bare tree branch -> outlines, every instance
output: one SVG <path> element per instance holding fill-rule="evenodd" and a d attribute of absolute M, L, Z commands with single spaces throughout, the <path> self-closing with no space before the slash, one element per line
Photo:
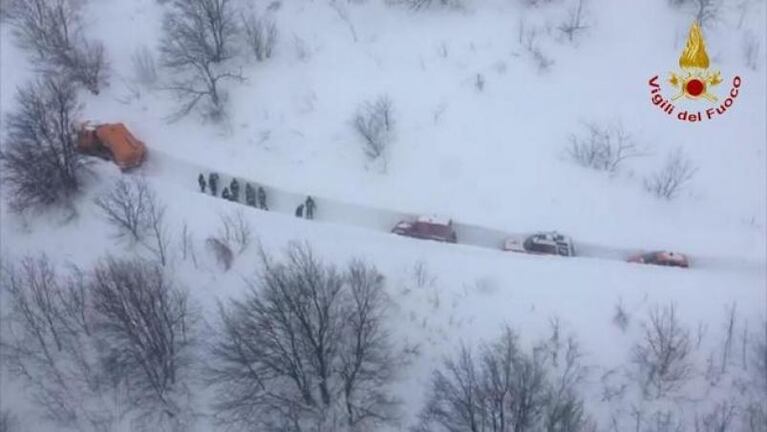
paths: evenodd
<path fill-rule="evenodd" d="M 33 62 L 44 72 L 51 75 L 63 76 L 83 85 L 94 94 L 98 94 L 101 87 L 106 84 L 108 66 L 104 54 L 103 44 L 85 39 L 79 14 L 79 2 L 71 0 L 17 0 L 9 2 L 9 14 L 17 44 L 31 54 Z"/>
<path fill-rule="evenodd" d="M 7 134 L 0 156 L 3 168 L 2 177 L 8 189 L 7 197 L 12 209 L 18 212 L 43 209 L 55 205 L 70 205 L 81 187 L 86 165 L 82 155 L 76 151 L 76 135 L 72 125 L 79 112 L 74 88 L 70 82 L 52 79 L 45 79 L 19 89 L 16 96 L 18 109 L 9 115 L 6 125 Z"/>
<path fill-rule="evenodd" d="M 131 392 L 131 397 L 138 407 L 149 412 L 161 412 L 172 418 L 181 411 L 176 397 L 181 388 L 181 369 L 188 361 L 189 348 L 192 341 L 191 329 L 195 321 L 189 307 L 187 294 L 178 288 L 169 280 L 160 266 L 141 260 L 119 260 L 108 257 L 95 268 L 90 289 L 93 296 L 93 309 L 96 314 L 97 336 L 107 355 L 105 361 L 114 379 L 126 383 Z"/>
<path fill-rule="evenodd" d="M 694 177 L 697 172 L 697 168 L 693 166 L 692 162 L 684 153 L 681 148 L 678 148 L 669 154 L 665 164 L 660 170 L 646 178 L 644 182 L 645 189 L 657 197 L 669 200 L 674 199 Z"/>
<path fill-rule="evenodd" d="M 394 357 L 394 351 L 382 323 L 385 306 L 382 276 L 372 267 L 355 261 L 344 274 L 318 260 L 307 246 L 291 245 L 284 261 L 276 261 L 262 252 L 262 271 L 258 280 L 252 282 L 245 298 L 220 307 L 221 321 L 220 335 L 214 346 L 209 382 L 217 388 L 216 412 L 220 421 L 229 425 L 249 426 L 268 431 L 336 430 L 346 427 L 367 430 L 380 423 L 391 423 L 396 417 L 396 402 L 388 388 L 400 359 Z"/>

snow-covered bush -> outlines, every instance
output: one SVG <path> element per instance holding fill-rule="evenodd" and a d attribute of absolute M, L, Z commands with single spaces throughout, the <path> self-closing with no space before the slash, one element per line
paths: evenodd
<path fill-rule="evenodd" d="M 697 171 L 692 162 L 685 154 L 680 147 L 668 155 L 665 165 L 658 171 L 645 178 L 644 185 L 646 190 L 659 198 L 670 200 L 676 197 L 681 190 L 692 180 Z"/>
<path fill-rule="evenodd" d="M 165 17 L 163 25 L 163 36 L 161 44 L 162 64 L 173 71 L 175 78 L 165 88 L 174 93 L 180 104 L 179 109 L 171 116 L 171 120 L 176 120 L 190 113 L 202 99 L 208 104 L 203 111 L 205 116 L 214 120 L 219 120 L 224 116 L 226 96 L 221 87 L 221 82 L 227 80 L 241 81 L 242 77 L 226 62 L 234 56 L 234 40 L 238 31 L 231 0 L 175 0 Z"/>
<path fill-rule="evenodd" d="M 585 123 L 586 133 L 581 136 L 572 134 L 569 138 L 569 146 L 566 151 L 570 158 L 579 165 L 601 171 L 615 172 L 626 159 L 636 157 L 642 154 L 638 146 L 630 135 L 619 122 L 607 126 L 603 126 L 591 121 L 591 123 Z"/>
<path fill-rule="evenodd" d="M 243 23 L 242 25 L 247 44 L 259 62 L 271 58 L 274 47 L 277 41 L 278 34 L 276 25 L 270 18 L 260 18 L 253 14 L 242 17 Z"/>
<path fill-rule="evenodd" d="M 492 344 L 482 346 L 477 354 L 469 347 L 463 346 L 457 356 L 446 360 L 443 368 L 434 372 L 425 408 L 420 413 L 417 431 L 469 431 L 488 430 L 502 432 L 543 430 L 552 431 L 592 431 L 593 423 L 585 412 L 579 389 L 586 373 L 578 346 L 574 339 L 570 338 L 564 347 L 560 342 L 557 329 L 551 339 L 538 345 L 529 354 L 520 346 L 517 335 L 507 327 L 501 337 Z"/>
<path fill-rule="evenodd" d="M 98 94 L 101 87 L 106 84 L 108 69 L 102 42 L 90 41 L 83 36 L 83 30 L 78 8 L 80 3 L 73 0 L 10 0 L 7 11 L 17 43 L 21 48 L 27 51 L 35 65 L 45 73 L 62 77 L 81 84 L 94 94 Z"/>
<path fill-rule="evenodd" d="M 366 102 L 359 107 L 353 119 L 352 123 L 355 130 L 362 139 L 365 155 L 372 161 L 381 159 L 385 161 L 386 157 L 385 153 L 394 136 L 394 125 L 392 102 L 387 96 L 382 96 L 373 101 Z"/>
<path fill-rule="evenodd" d="M 62 205 L 71 207 L 73 199 L 80 190 L 86 169 L 85 159 L 76 150 L 77 137 L 72 125 L 79 113 L 75 89 L 70 81 L 47 78 L 18 89 L 16 97 L 17 109 L 8 115 L 6 123 L 6 134 L 0 156 L 6 198 L 14 211 L 21 212 Z"/>
<path fill-rule="evenodd" d="M 220 422 L 234 426 L 245 426 L 266 431 L 289 430 L 375 430 L 381 423 L 391 423 L 396 417 L 396 402 L 389 387 L 402 360 L 396 354 L 383 322 L 387 305 L 383 276 L 372 266 L 354 261 L 342 272 L 316 258 L 308 246 L 291 245 L 284 260 L 278 261 L 262 253 L 261 272 L 243 298 L 232 301 L 221 309 L 219 334 L 213 345 L 209 381 L 217 391 L 214 407 Z"/>
<path fill-rule="evenodd" d="M 638 370 L 637 378 L 646 398 L 655 399 L 663 397 L 668 393 L 678 390 L 693 377 L 693 366 L 690 356 L 692 348 L 689 331 L 677 319 L 675 305 L 669 305 L 662 308 L 656 307 L 650 312 L 648 321 L 642 324 L 643 332 L 643 339 L 633 347 L 632 360 Z"/>

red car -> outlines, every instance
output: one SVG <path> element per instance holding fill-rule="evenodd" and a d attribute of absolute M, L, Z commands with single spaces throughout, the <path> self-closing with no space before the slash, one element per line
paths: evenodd
<path fill-rule="evenodd" d="M 457 236 L 452 224 L 452 220 L 448 219 L 441 219 L 436 217 L 420 216 L 414 221 L 401 221 L 390 231 L 396 234 L 410 237 L 454 243 L 457 243 Z"/>
<path fill-rule="evenodd" d="M 628 258 L 627 262 L 679 267 L 688 268 L 689 266 L 689 259 L 684 255 L 676 252 L 662 251 L 655 251 L 653 252 L 645 253 L 633 256 Z"/>

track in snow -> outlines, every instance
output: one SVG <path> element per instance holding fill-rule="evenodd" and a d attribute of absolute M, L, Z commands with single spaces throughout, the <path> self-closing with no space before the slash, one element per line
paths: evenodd
<path fill-rule="evenodd" d="M 314 220 L 359 227 L 387 233 L 399 221 L 413 219 L 418 215 L 347 203 L 337 200 L 313 196 L 317 206 Z M 198 174 L 212 172 L 209 168 L 185 161 L 155 149 L 150 149 L 148 160 L 140 172 L 150 178 L 156 178 L 162 181 L 172 181 L 181 188 L 200 193 L 197 181 Z M 530 233 L 515 233 L 461 222 L 453 220 L 459 243 L 484 248 L 499 250 L 504 240 L 511 236 L 520 237 Z M 306 194 L 287 190 L 255 181 L 251 178 L 237 176 L 238 181 L 242 182 L 240 197 L 244 206 L 244 181 L 249 182 L 256 187 L 261 186 L 266 190 L 269 211 L 281 213 L 294 217 L 296 207 L 306 199 Z M 765 272 L 765 263 L 738 258 L 710 256 L 688 255 L 694 268 L 758 271 Z M 643 248 L 621 248 L 575 240 L 577 256 L 622 261 Z M 220 177 L 219 190 L 228 185 L 234 177 L 223 172 L 217 171 Z"/>

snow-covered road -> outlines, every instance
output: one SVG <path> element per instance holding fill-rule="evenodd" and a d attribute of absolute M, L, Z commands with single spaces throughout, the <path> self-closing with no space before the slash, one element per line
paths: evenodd
<path fill-rule="evenodd" d="M 415 219 L 416 214 L 354 204 L 320 196 L 312 196 L 317 204 L 314 219 L 317 221 L 365 228 L 381 232 L 388 232 L 398 221 Z M 209 168 L 183 160 L 156 149 L 149 149 L 148 161 L 138 173 L 158 182 L 171 182 L 177 187 L 199 193 L 197 178 L 200 173 L 207 175 L 211 172 Z M 507 237 L 523 237 L 530 233 L 507 231 L 453 220 L 459 244 L 498 250 L 501 254 L 500 246 Z M 245 207 L 255 211 L 260 210 L 244 205 L 244 186 L 246 181 L 255 187 L 262 186 L 266 192 L 269 211 L 285 214 L 294 218 L 296 207 L 306 200 L 306 194 L 259 182 L 256 178 L 236 176 L 241 185 L 240 202 Z M 692 267 L 697 268 L 764 272 L 765 264 L 756 259 L 695 254 L 689 255 Z M 578 256 L 591 258 L 615 260 L 624 260 L 631 255 L 648 249 L 641 247 L 625 247 L 593 243 L 579 239 L 574 239 Z M 224 187 L 228 186 L 234 177 L 226 172 L 216 171 L 219 175 L 219 195 Z M 678 251 L 684 252 L 683 245 L 679 245 Z"/>

